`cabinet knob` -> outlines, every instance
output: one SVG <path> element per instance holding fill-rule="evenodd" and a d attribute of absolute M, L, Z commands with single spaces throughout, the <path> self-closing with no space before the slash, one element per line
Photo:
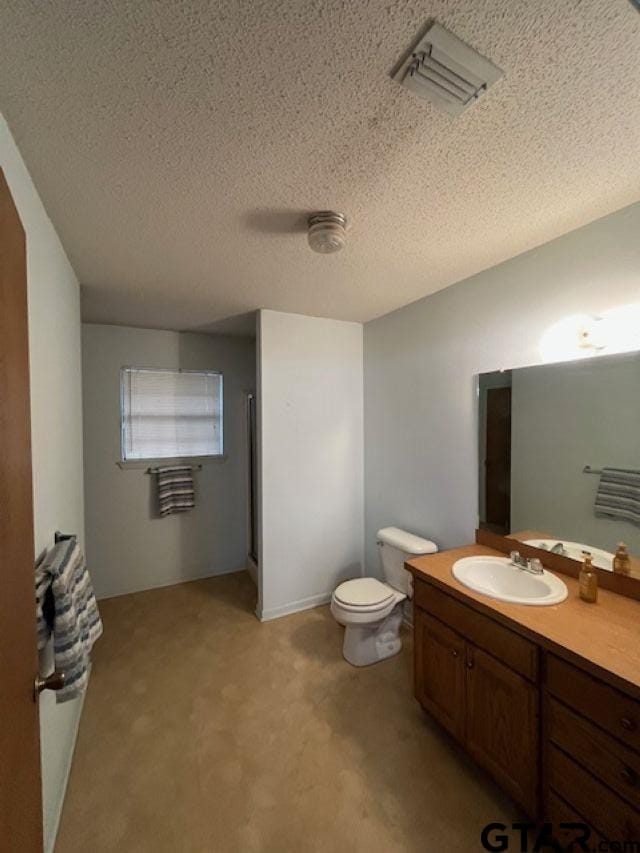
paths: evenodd
<path fill-rule="evenodd" d="M 459 656 L 459 652 L 457 649 L 453 649 L 452 651 L 452 655 L 455 659 L 456 658 Z"/>
<path fill-rule="evenodd" d="M 632 786 L 636 786 L 638 782 L 638 777 L 636 773 L 632 768 L 625 765 L 621 771 L 620 774 L 621 779 L 626 783 Z"/>
<path fill-rule="evenodd" d="M 468 669 L 473 669 L 474 665 L 474 664 L 473 660 L 468 660 L 466 665 Z"/>
<path fill-rule="evenodd" d="M 620 724 L 624 730 L 629 731 L 633 731 L 635 728 L 635 722 L 629 718 L 623 716 L 620 720 Z"/>

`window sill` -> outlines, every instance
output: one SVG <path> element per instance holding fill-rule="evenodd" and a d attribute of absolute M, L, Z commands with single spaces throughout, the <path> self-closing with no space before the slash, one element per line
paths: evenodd
<path fill-rule="evenodd" d="M 227 461 L 229 457 L 225 454 L 216 456 L 194 457 L 168 458 L 137 460 L 120 460 L 115 463 L 122 470 L 145 470 L 152 467 L 156 467 L 184 465 L 202 466 L 213 464 L 219 464 Z"/>

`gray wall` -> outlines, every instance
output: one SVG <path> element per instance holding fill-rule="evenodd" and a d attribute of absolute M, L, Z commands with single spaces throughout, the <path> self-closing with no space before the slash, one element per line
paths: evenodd
<path fill-rule="evenodd" d="M 512 438 L 511 527 L 514 532 L 527 529 L 545 532 L 556 538 L 581 542 L 615 552 L 616 543 L 621 540 L 628 543 L 631 553 L 640 554 L 640 528 L 632 523 L 595 516 L 593 508 L 599 477 L 582 473 L 584 465 L 628 468 L 640 466 L 640 355 L 593 359 L 586 362 L 544 366 L 512 371 Z"/>
<path fill-rule="evenodd" d="M 365 325 L 365 498 L 367 571 L 379 573 L 374 534 L 379 527 L 393 524 L 432 538 L 443 548 L 473 541 L 478 514 L 478 490 L 477 373 L 543 362 L 545 333 L 557 323 L 578 313 L 601 314 L 620 305 L 640 302 L 640 203 L 622 210 L 433 295 Z M 574 345 L 573 338 L 567 342 L 567 351 Z"/>
<path fill-rule="evenodd" d="M 255 390 L 255 342 L 250 339 L 179 333 L 84 323 L 82 331 L 83 349 L 84 429 L 87 557 L 98 597 L 106 597 L 241 569 L 245 566 L 247 473 L 245 392 Z M 156 516 L 152 491 L 155 480 L 140 467 L 122 469 L 116 464 L 120 458 L 120 368 L 126 366 L 220 370 L 224 378 L 224 436 L 226 460 L 209 462 L 196 474 L 197 506 L 192 512 L 161 518 Z"/>
<path fill-rule="evenodd" d="M 0 116 L 0 162 L 27 236 L 27 257 L 32 457 L 35 555 L 53 546 L 56 529 L 78 534 L 81 543 L 84 538 L 80 324 L 79 286 L 74 273 L 2 116 Z M 53 850 L 82 704 L 80 698 L 57 706 L 53 692 L 45 691 L 39 699 L 45 850 Z M 54 668 L 51 643 L 43 655 L 41 670 L 44 674 Z"/>

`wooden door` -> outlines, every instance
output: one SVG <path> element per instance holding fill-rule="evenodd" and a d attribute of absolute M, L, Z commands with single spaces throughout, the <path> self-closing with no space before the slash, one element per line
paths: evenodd
<path fill-rule="evenodd" d="M 42 811 L 38 706 L 33 697 L 33 687 L 38 668 L 35 613 L 33 525 L 27 308 L 26 253 L 25 235 L 3 174 L 0 169 L 0 640 L 0 670 L 2 677 L 0 698 L 0 847 L 10 853 L 42 853 Z"/>
<path fill-rule="evenodd" d="M 488 654 L 468 643 L 467 650 L 467 750 L 526 811 L 532 817 L 538 815 L 539 721 L 539 698 L 537 688 L 521 676 Z"/>
<path fill-rule="evenodd" d="M 465 732 L 465 641 L 448 627 L 416 607 L 415 689 L 416 697 L 425 709 L 444 727 L 459 740 L 464 740 Z"/>
<path fill-rule="evenodd" d="M 247 397 L 248 458 L 248 475 L 249 485 L 248 506 L 249 518 L 248 522 L 249 544 L 248 554 L 257 566 L 258 560 L 258 515 L 257 511 L 258 503 L 258 487 L 257 472 L 258 468 L 257 449 L 256 406 L 255 394 L 249 393 Z"/>
<path fill-rule="evenodd" d="M 487 389 L 486 404 L 485 490 L 485 526 L 497 533 L 510 533 L 511 473 L 511 387 Z"/>

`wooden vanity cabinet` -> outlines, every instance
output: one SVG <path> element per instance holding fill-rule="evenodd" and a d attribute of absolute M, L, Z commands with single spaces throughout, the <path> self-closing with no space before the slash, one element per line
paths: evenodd
<path fill-rule="evenodd" d="M 416 584 L 415 633 L 415 693 L 422 706 L 465 747 L 472 757 L 532 816 L 538 814 L 539 748 L 539 691 L 531 676 L 537 678 L 538 666 L 533 664 L 538 652 L 518 645 L 521 637 L 454 600 L 419 580 Z M 508 648 L 511 667 L 499 659 L 500 651 Z M 513 660 L 525 673 L 513 669 Z M 448 624 L 442 620 L 443 615 L 451 620 Z"/>
<path fill-rule="evenodd" d="M 569 662 L 544 645 L 533 641 L 428 582 L 414 578 L 415 695 L 425 710 L 448 730 L 531 818 L 543 818 L 561 833 L 560 822 L 585 822 L 592 828 L 591 842 L 604 838 L 612 842 L 640 842 L 640 699 L 604 681 L 606 674 L 585 662 L 584 667 Z"/>

